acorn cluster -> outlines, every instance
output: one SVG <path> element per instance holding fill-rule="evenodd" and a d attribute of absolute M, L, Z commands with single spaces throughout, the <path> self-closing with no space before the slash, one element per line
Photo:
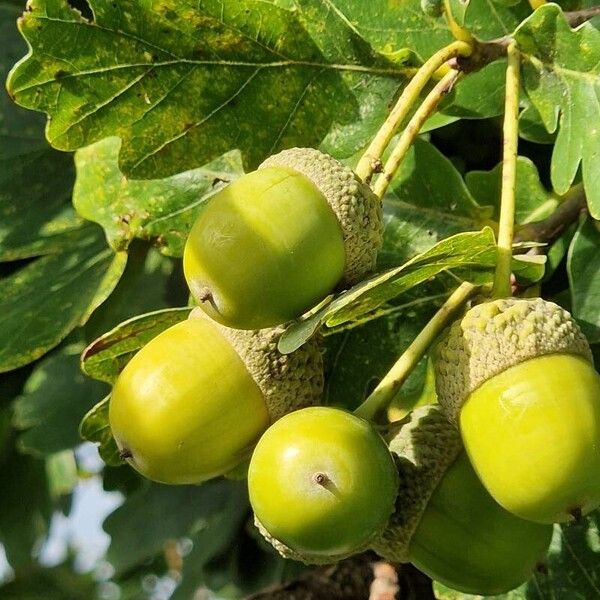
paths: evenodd
<path fill-rule="evenodd" d="M 354 282 L 373 269 L 382 238 L 381 204 L 369 188 L 356 179 L 352 171 L 327 155 L 312 149 L 291 149 L 270 158 L 255 171 L 247 174 L 215 194 L 194 223 L 184 248 L 184 273 L 191 293 L 198 305 L 187 320 L 168 328 L 142 348 L 121 372 L 112 392 L 109 413 L 111 429 L 123 458 L 143 475 L 156 481 L 173 484 L 196 483 L 225 474 L 246 461 L 262 433 L 284 414 L 319 403 L 323 388 L 323 366 L 318 341 L 312 340 L 291 354 L 283 355 L 276 349 L 283 323 L 300 316 L 337 287 Z"/>
<path fill-rule="evenodd" d="M 166 330 L 141 349 L 120 374 L 112 393 L 108 418 L 122 457 L 145 477 L 169 484 L 199 483 L 247 465 L 250 499 L 259 531 L 283 556 L 313 564 L 328 564 L 369 548 L 393 562 L 410 562 L 435 579 L 455 589 L 474 594 L 499 594 L 520 585 L 542 564 L 552 535 L 552 524 L 579 517 L 600 506 L 600 378 L 594 369 L 590 348 L 571 315 L 553 303 L 539 299 L 502 299 L 476 305 L 454 324 L 433 350 L 438 404 L 413 411 L 410 421 L 385 440 L 374 425 L 346 411 L 320 406 L 324 382 L 321 352 L 316 338 L 289 355 L 280 354 L 276 344 L 286 322 L 299 317 L 336 290 L 359 281 L 374 268 L 383 235 L 381 201 L 350 170 L 332 158 L 313 149 L 292 149 L 278 154 L 214 195 L 194 224 L 184 250 L 184 273 L 197 306 L 186 320 Z"/>

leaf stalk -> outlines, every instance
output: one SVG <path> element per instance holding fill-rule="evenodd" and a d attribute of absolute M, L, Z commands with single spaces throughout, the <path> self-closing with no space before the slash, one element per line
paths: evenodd
<path fill-rule="evenodd" d="M 386 409 L 410 374 L 435 340 L 448 324 L 453 316 L 479 288 L 470 282 L 463 282 L 450 296 L 412 342 L 375 389 L 353 413 L 367 420 L 376 420 Z"/>

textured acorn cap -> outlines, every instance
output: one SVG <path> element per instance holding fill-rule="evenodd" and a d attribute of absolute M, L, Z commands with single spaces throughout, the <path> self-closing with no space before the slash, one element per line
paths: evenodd
<path fill-rule="evenodd" d="M 463 448 L 460 435 L 448 420 L 438 405 L 428 405 L 416 409 L 411 413 L 410 422 L 405 424 L 389 445 L 396 461 L 400 482 L 395 511 L 391 517 L 386 528 L 371 546 L 379 555 L 393 562 L 409 562 L 409 550 L 411 542 L 433 493 L 440 483 L 449 468 L 454 462 Z"/>
<path fill-rule="evenodd" d="M 324 385 L 323 362 L 317 338 L 311 340 L 292 353 L 284 355 L 277 350 L 277 342 L 284 330 L 285 326 L 256 330 L 240 330 L 228 328 L 212 320 L 199 308 L 194 308 L 188 318 L 199 318 L 210 321 L 229 342 L 243 361 L 248 371 L 262 392 L 272 422 L 294 410 L 318 404 L 322 394 Z"/>
<path fill-rule="evenodd" d="M 360 181 L 353 171 L 332 157 L 313 148 L 292 148 L 271 156 L 261 164 L 259 168 L 279 166 L 287 167 L 299 172 L 312 181 L 326 199 L 335 214 L 342 229 L 346 256 L 344 282 L 351 285 L 358 282 L 368 273 L 374 269 L 377 255 L 383 243 L 383 226 L 382 203 L 367 185 Z"/>
<path fill-rule="evenodd" d="M 313 554 L 301 554 L 293 550 L 270 534 L 255 515 L 254 517 L 254 523 L 260 533 L 278 552 L 284 558 L 298 561 L 308 565 L 323 565 L 332 564 L 356 554 L 364 551 L 372 547 L 372 540 L 381 535 L 382 531 L 375 531 L 372 538 L 366 541 L 362 546 L 358 547 L 351 552 L 343 554 L 338 554 L 334 556 L 328 556 Z"/>
<path fill-rule="evenodd" d="M 461 320 L 455 322 L 436 348 L 434 358 L 438 399 L 450 419 L 456 423 L 461 406 L 472 392 L 490 378 L 515 365 L 538 356 L 559 353 L 575 354 L 593 362 L 590 346 L 576 322 L 568 312 L 556 304 L 539 298 L 525 299 L 508 298 L 491 301 L 471 308 Z"/>

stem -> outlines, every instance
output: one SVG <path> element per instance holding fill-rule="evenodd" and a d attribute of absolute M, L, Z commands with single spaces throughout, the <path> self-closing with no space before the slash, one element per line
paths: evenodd
<path fill-rule="evenodd" d="M 455 312 L 474 294 L 478 287 L 468 282 L 463 282 L 450 296 L 443 305 L 421 331 L 381 381 L 375 389 L 353 413 L 367 420 L 374 420 L 384 411 L 395 396 L 407 378 L 427 351 L 430 346 L 446 326 Z"/>
<path fill-rule="evenodd" d="M 547 3 L 546 0 L 529 0 L 529 3 L 531 7 L 534 11 L 541 6 Z"/>
<path fill-rule="evenodd" d="M 449 59 L 459 56 L 468 56 L 471 52 L 471 46 L 462 41 L 455 41 L 435 53 L 422 65 L 403 91 L 395 106 L 369 146 L 361 158 L 355 170 L 359 178 L 368 183 L 376 169 L 384 151 L 417 100 L 421 92 L 438 69 L 444 65 Z"/>
<path fill-rule="evenodd" d="M 493 298 L 500 298 L 512 295 L 510 282 L 515 206 L 515 192 L 518 143 L 519 81 L 520 71 L 520 54 L 514 41 L 508 47 L 508 64 L 506 74 L 506 84 L 505 107 L 503 130 L 503 156 L 502 179 L 501 202 L 498 241 L 497 246 L 497 261 L 493 289 Z"/>
<path fill-rule="evenodd" d="M 565 229 L 578 220 L 580 214 L 586 210 L 587 206 L 586 196 L 582 184 L 578 184 L 570 189 L 565 195 L 555 211 L 543 220 L 526 224 L 521 227 L 515 232 L 514 242 L 523 242 L 530 241 L 549 244 L 553 242 L 562 234 Z"/>
<path fill-rule="evenodd" d="M 453 16 L 450 4 L 450 0 L 444 0 L 443 3 L 444 13 L 446 20 L 453 35 L 458 40 L 467 43 L 471 45 L 473 43 L 474 39 L 471 33 L 467 29 L 460 25 L 458 23 Z"/>
<path fill-rule="evenodd" d="M 436 85 L 426 97 L 413 116 L 408 123 L 389 158 L 381 174 L 373 187 L 373 191 L 379 198 L 383 197 L 392 179 L 415 139 L 418 135 L 424 123 L 431 115 L 435 110 L 444 95 L 450 91 L 460 75 L 459 71 L 455 69 L 451 69 Z"/>

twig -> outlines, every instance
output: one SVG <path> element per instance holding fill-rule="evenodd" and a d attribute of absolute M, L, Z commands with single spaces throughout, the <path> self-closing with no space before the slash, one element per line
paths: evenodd
<path fill-rule="evenodd" d="M 514 239 L 515 243 L 531 241 L 534 242 L 550 244 L 556 240 L 563 232 L 567 228 L 573 223 L 577 221 L 581 213 L 587 211 L 587 203 L 585 193 L 581 183 L 571 189 L 566 195 L 555 211 L 546 218 L 540 221 L 527 224 L 519 228 L 515 234 Z"/>
<path fill-rule="evenodd" d="M 507 35 L 502 37 L 484 42 L 473 40 L 472 47 L 472 53 L 468 56 L 458 56 L 449 63 L 465 73 L 470 73 L 480 70 L 492 62 L 507 56 L 508 48 L 512 40 L 512 35 Z M 600 6 L 596 6 L 591 8 L 578 11 L 565 12 L 564 15 L 570 27 L 575 28 L 587 21 L 600 14 Z"/>
<path fill-rule="evenodd" d="M 407 85 L 388 117 L 363 155 L 356 167 L 355 172 L 364 182 L 368 183 L 377 167 L 384 151 L 417 100 L 422 91 L 437 70 L 441 67 L 450 59 L 457 56 L 467 56 L 471 50 L 470 45 L 460 41 L 456 41 L 441 49 L 432 56 L 420 67 L 415 75 Z"/>
<path fill-rule="evenodd" d="M 565 12 L 565 17 L 572 28 L 575 28 L 598 15 L 600 15 L 600 6 L 595 6 L 590 8 L 577 11 L 573 11 Z"/>
<path fill-rule="evenodd" d="M 493 289 L 493 297 L 500 298 L 512 295 L 510 282 L 511 272 L 512 248 L 514 228 L 516 172 L 518 144 L 518 126 L 520 75 L 520 54 L 515 42 L 511 42 L 508 52 L 508 64 L 506 74 L 506 88 L 503 133 L 503 152 L 501 202 L 498 239 L 497 246 L 497 259 Z"/>
<path fill-rule="evenodd" d="M 415 139 L 418 135 L 425 121 L 432 115 L 443 96 L 449 93 L 460 75 L 459 71 L 451 69 L 431 90 L 408 123 L 372 189 L 379 198 L 383 197 L 392 179 Z"/>
<path fill-rule="evenodd" d="M 410 374 L 427 351 L 430 346 L 447 325 L 450 319 L 456 311 L 462 307 L 478 288 L 469 282 L 463 282 L 451 295 L 421 331 L 381 381 L 375 389 L 353 413 L 367 420 L 375 420 L 387 407 Z"/>

